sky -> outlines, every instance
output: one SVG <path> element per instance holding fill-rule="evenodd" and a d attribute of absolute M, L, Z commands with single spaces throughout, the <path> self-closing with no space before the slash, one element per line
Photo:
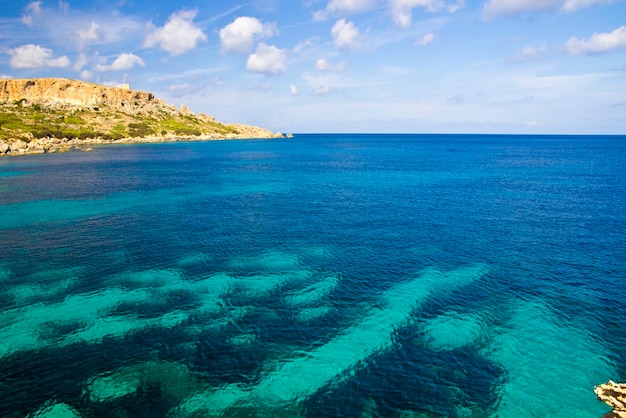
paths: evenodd
<path fill-rule="evenodd" d="M 127 82 L 133 89 L 151 92 L 168 103 L 206 113 L 225 123 L 246 123 L 285 133 L 321 132 L 568 134 L 626 134 L 626 0 L 268 0 L 230 1 L 48 0 L 34 1 L 0 0 L 0 78 L 64 77 L 115 86 Z"/>

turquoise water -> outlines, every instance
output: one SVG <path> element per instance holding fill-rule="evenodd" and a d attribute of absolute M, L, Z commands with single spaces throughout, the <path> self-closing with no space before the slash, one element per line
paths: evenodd
<path fill-rule="evenodd" d="M 626 137 L 431 135 L 296 135 L 294 139 L 102 146 L 91 151 L 0 159 L 0 417 L 71 417 L 324 416 L 395 417 L 599 417 L 610 409 L 594 397 L 593 386 L 610 380 L 626 380 L 626 326 Z"/>

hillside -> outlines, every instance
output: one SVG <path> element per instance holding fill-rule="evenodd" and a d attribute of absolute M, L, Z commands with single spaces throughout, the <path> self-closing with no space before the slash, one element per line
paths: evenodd
<path fill-rule="evenodd" d="M 196 114 L 183 105 L 180 109 L 165 103 L 150 93 L 132 90 L 127 85 L 123 87 L 110 87 L 82 81 L 57 78 L 39 79 L 0 79 L 0 155 L 15 155 L 64 151 L 80 145 L 108 143 L 149 142 L 214 139 L 283 137 L 265 129 L 241 124 L 223 124 L 203 113 Z"/>

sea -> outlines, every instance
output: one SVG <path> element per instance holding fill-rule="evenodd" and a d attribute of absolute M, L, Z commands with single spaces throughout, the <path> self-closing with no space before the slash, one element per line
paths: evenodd
<path fill-rule="evenodd" d="M 594 385 L 626 379 L 626 136 L 297 134 L 292 138 L 94 146 L 92 151 L 0 158 L 0 417 L 601 417 L 611 409 L 595 398 Z"/>

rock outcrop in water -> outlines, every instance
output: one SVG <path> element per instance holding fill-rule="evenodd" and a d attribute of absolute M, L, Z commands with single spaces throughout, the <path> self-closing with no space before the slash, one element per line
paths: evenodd
<path fill-rule="evenodd" d="M 202 113 L 196 114 L 183 104 L 180 109 L 165 103 L 151 93 L 131 90 L 129 86 L 111 87 L 82 81 L 59 78 L 38 78 L 34 79 L 0 79 L 0 155 L 16 155 L 62 151 L 86 144 L 134 142 L 151 142 L 216 139 L 283 137 L 280 133 L 273 133 L 266 129 L 240 124 L 222 124 L 210 116 Z"/>
<path fill-rule="evenodd" d="M 608 404 L 614 410 L 604 415 L 604 418 L 626 418 L 626 383 L 616 383 L 610 380 L 608 383 L 596 386 L 594 390 L 599 400 L 600 400 Z"/>

